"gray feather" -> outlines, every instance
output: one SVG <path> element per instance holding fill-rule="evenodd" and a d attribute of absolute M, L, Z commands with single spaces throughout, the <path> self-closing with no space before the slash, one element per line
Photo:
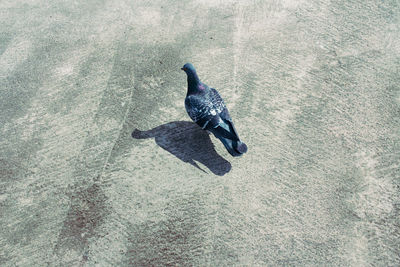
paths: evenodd
<path fill-rule="evenodd" d="M 247 151 L 247 146 L 240 140 L 228 110 L 222 98 L 216 89 L 208 87 L 208 86 L 200 81 L 194 68 L 189 62 L 182 68 L 187 73 L 188 79 L 188 91 L 185 100 L 185 107 L 189 117 L 203 129 L 212 132 L 216 137 L 220 139 L 230 154 L 234 156 L 239 156 Z"/>

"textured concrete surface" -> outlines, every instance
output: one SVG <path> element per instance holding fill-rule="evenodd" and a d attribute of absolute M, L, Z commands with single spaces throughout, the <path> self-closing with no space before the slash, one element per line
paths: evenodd
<path fill-rule="evenodd" d="M 127 266 L 239 266 L 289 265 L 328 266 L 400 266 L 400 260 L 400 6 L 397 0 L 367 0 L 169 1 L 90 0 L 86 1 L 4 1 L 0 1 L 0 174 L 1 178 L 0 197 L 0 266 Z M 203 81 L 218 89 L 225 99 L 240 135 L 249 147 L 249 152 L 241 158 L 232 158 L 218 141 L 190 122 L 183 105 L 186 87 L 186 75 L 180 69 L 185 62 L 193 62 Z"/>

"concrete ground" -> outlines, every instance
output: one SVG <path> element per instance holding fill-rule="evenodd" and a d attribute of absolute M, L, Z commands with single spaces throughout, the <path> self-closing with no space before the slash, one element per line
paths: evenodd
<path fill-rule="evenodd" d="M 0 266 L 270 266 L 400 266 L 400 6 L 397 0 L 363 0 L 173 1 L 94 0 L 82 1 L 20 1 L 2 0 L 0 4 L 0 174 L 1 178 L 0 209 Z M 186 89 L 186 76 L 180 69 L 188 61 L 195 65 L 202 80 L 219 91 L 224 98 L 241 137 L 248 144 L 249 152 L 240 158 L 232 158 L 219 141 L 190 122 L 183 105 Z"/>

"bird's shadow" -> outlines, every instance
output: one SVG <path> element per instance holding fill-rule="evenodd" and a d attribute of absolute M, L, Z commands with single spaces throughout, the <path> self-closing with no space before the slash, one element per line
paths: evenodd
<path fill-rule="evenodd" d="M 199 167 L 196 161 L 206 166 L 214 174 L 221 176 L 227 173 L 231 170 L 231 164 L 217 153 L 208 133 L 192 122 L 186 121 L 174 121 L 161 125 L 150 130 L 144 131 L 136 129 L 132 132 L 132 137 L 136 139 L 140 139 L 155 138 L 155 142 L 162 148 L 169 152 L 184 162 L 189 163 L 195 167 L 205 172 L 204 170 Z"/>

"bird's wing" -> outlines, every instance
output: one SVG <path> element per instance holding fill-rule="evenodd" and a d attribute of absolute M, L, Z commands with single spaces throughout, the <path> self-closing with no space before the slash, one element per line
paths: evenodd
<path fill-rule="evenodd" d="M 208 99 L 194 95 L 191 95 L 185 98 L 185 106 L 188 113 L 191 119 L 204 129 L 208 122 L 216 115 L 217 115 L 217 111 L 213 105 L 210 99 Z"/>
<path fill-rule="evenodd" d="M 214 107 L 216 111 L 221 117 L 223 119 L 231 121 L 231 118 L 224 102 L 222 98 L 216 89 L 212 88 L 210 88 L 210 97 Z"/>
<path fill-rule="evenodd" d="M 240 140 L 228 111 L 220 95 L 215 89 L 211 88 L 209 95 L 208 97 L 192 95 L 185 98 L 185 105 L 186 109 L 191 119 L 204 129 L 211 131 L 216 137 L 220 139 L 228 151 L 233 156 L 239 156 L 247 151 L 247 145 L 240 141 Z"/>
<path fill-rule="evenodd" d="M 240 140 L 239 139 L 238 134 L 234 126 L 233 122 L 231 118 L 228 110 L 222 98 L 216 89 L 212 88 L 210 88 L 210 93 L 215 107 L 218 112 L 218 114 L 222 120 L 219 121 L 219 126 L 220 126 L 231 133 L 233 136 L 234 134 L 234 139 Z"/>

